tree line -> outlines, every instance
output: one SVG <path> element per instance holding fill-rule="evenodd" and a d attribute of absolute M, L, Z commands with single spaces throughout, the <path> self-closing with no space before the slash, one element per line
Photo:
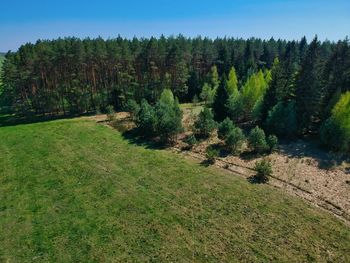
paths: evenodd
<path fill-rule="evenodd" d="M 25 112 L 31 110 L 37 113 L 62 113 L 92 111 L 112 104 L 116 110 L 122 109 L 131 98 L 139 102 L 144 98 L 151 103 L 155 103 L 163 90 L 168 87 L 181 102 L 191 101 L 195 95 L 199 96 L 205 81 L 212 85 L 208 79 L 208 74 L 212 66 L 216 66 L 218 75 L 228 74 L 231 67 L 235 68 L 240 82 L 245 80 L 251 73 L 263 68 L 270 68 L 275 57 L 281 57 L 285 52 L 288 42 L 283 40 L 237 39 L 228 38 L 211 40 L 207 38 L 186 38 L 182 36 L 165 38 L 165 37 L 145 39 L 134 38 L 130 40 L 120 37 L 113 39 L 105 40 L 101 38 L 89 39 L 68 38 L 53 40 L 40 40 L 33 44 L 28 43 L 20 47 L 17 52 L 11 52 L 7 53 L 2 77 L 9 103 L 17 110 Z M 294 54 L 297 63 L 307 49 L 306 38 L 294 43 L 295 47 Z M 324 42 L 322 48 L 327 57 L 332 46 L 331 42 Z"/>
<path fill-rule="evenodd" d="M 163 90 L 170 90 L 178 102 L 202 101 L 213 110 L 215 120 L 221 122 L 227 117 L 237 124 L 247 123 L 258 124 L 267 132 L 290 138 L 300 135 L 320 133 L 320 139 L 334 149 L 346 151 L 350 148 L 349 119 L 350 61 L 350 48 L 348 39 L 336 42 L 320 41 L 315 37 L 309 44 L 305 37 L 298 41 L 222 38 L 213 39 L 205 38 L 187 38 L 180 35 L 176 37 L 144 38 L 88 39 L 68 38 L 53 40 L 40 40 L 33 44 L 25 44 L 16 52 L 8 52 L 3 66 L 2 79 L 2 104 L 9 104 L 16 112 L 42 114 L 58 114 L 81 113 L 92 111 L 103 111 L 111 104 L 115 110 L 127 110 L 135 104 L 145 107 L 158 104 L 158 112 L 162 111 L 162 106 L 158 102 Z M 339 135 L 335 138 L 331 136 L 335 131 Z M 336 141 L 329 143 L 330 138 Z"/>

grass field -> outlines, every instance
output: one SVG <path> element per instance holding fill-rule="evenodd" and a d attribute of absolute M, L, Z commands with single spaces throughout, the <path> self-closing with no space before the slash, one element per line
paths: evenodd
<path fill-rule="evenodd" d="M 242 179 L 212 168 L 207 168 L 164 150 L 149 149 L 135 145 L 123 138 L 121 134 L 112 129 L 94 122 L 74 119 L 4 127 L 0 129 L 0 262 L 241 262 L 350 262 L 350 229 L 332 216 L 267 185 L 253 185 Z"/>

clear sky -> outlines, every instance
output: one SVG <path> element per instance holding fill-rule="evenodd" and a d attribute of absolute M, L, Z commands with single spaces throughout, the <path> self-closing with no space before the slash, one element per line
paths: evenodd
<path fill-rule="evenodd" d="M 113 38 L 119 34 L 130 38 L 134 36 L 143 37 L 178 34 L 189 36 L 203 35 L 213 38 L 226 36 L 248 38 L 248 37 L 298 39 L 305 35 L 310 39 L 316 34 L 322 39 L 338 40 L 350 35 L 350 0 L 161 0 L 67 0 L 0 0 L 0 51 L 15 50 L 22 44 L 28 42 L 34 42 L 38 39 L 49 39 L 68 36 Z"/>

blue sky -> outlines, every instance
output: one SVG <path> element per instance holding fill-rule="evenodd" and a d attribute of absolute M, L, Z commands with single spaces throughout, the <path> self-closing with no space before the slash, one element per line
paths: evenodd
<path fill-rule="evenodd" d="M 15 50 L 22 44 L 28 42 L 34 42 L 38 39 L 49 39 L 68 36 L 87 37 L 94 37 L 101 36 L 105 38 L 114 37 L 119 34 L 130 38 L 134 36 L 143 37 L 178 34 L 180 33 L 186 36 L 195 36 L 200 35 L 214 38 L 224 36 L 249 38 L 247 37 L 298 39 L 305 35 L 310 39 L 316 34 L 322 39 L 338 40 L 350 35 L 350 0 L 226 0 L 147 0 L 127 0 L 123 1 L 115 0 L 98 0 L 94 1 L 84 0 L 1 0 L 0 27 L 0 51 Z"/>

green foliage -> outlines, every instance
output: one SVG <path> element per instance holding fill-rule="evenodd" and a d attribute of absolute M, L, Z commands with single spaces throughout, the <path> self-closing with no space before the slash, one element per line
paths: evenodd
<path fill-rule="evenodd" d="M 186 137 L 185 141 L 190 147 L 191 148 L 198 143 L 196 137 L 192 134 L 190 135 L 187 137 Z"/>
<path fill-rule="evenodd" d="M 200 98 L 204 101 L 206 105 L 211 105 L 213 103 L 215 96 L 216 92 L 216 88 L 213 87 L 213 89 L 208 83 L 204 83 L 202 90 L 200 94 Z"/>
<path fill-rule="evenodd" d="M 216 160 L 217 156 L 218 158 L 219 153 L 218 149 L 215 148 L 211 146 L 208 146 L 206 149 L 206 154 L 207 162 L 211 164 L 214 164 Z"/>
<path fill-rule="evenodd" d="M 155 130 L 156 135 L 160 136 L 161 139 L 166 142 L 173 142 L 175 139 L 177 134 L 183 131 L 182 122 L 182 112 L 180 108 L 177 100 L 170 104 L 164 102 L 160 100 L 156 105 L 155 108 L 156 123 Z"/>
<path fill-rule="evenodd" d="M 266 159 L 264 159 L 260 161 L 255 162 L 254 171 L 255 169 L 256 173 L 255 179 L 260 182 L 267 182 L 272 174 L 272 165 L 270 161 Z"/>
<path fill-rule="evenodd" d="M 244 116 L 245 106 L 240 93 L 238 93 L 230 96 L 228 100 L 226 105 L 230 118 L 236 121 L 240 121 Z"/>
<path fill-rule="evenodd" d="M 301 68 L 298 74 L 296 82 L 296 104 L 298 123 L 298 129 L 301 134 L 309 133 L 317 129 L 322 110 L 322 98 L 323 98 L 325 89 L 322 83 L 322 75 L 320 74 L 323 70 L 323 63 L 321 63 L 321 51 L 322 53 L 321 45 L 316 36 L 315 39 L 311 42 L 305 57 L 301 64 Z"/>
<path fill-rule="evenodd" d="M 153 108 L 146 100 L 142 100 L 140 109 L 136 116 L 136 122 L 139 132 L 140 133 L 147 136 L 158 136 L 165 142 L 173 142 L 177 134 L 183 131 L 182 122 L 182 112 L 179 106 L 177 99 L 174 99 L 173 95 L 171 91 L 167 89 L 165 89 L 162 94 L 160 99 Z"/>
<path fill-rule="evenodd" d="M 268 87 L 268 83 L 266 79 L 265 78 L 264 73 L 260 70 L 259 72 L 250 76 L 243 87 L 241 93 L 242 98 L 242 103 L 244 106 L 244 113 L 246 118 L 250 118 L 253 110 L 256 105 L 262 99 Z"/>
<path fill-rule="evenodd" d="M 209 137 L 213 131 L 217 126 L 217 124 L 214 120 L 213 115 L 210 109 L 206 107 L 204 107 L 204 108 L 199 114 L 197 119 L 194 124 L 195 133 L 202 137 Z"/>
<path fill-rule="evenodd" d="M 218 126 L 218 138 L 222 140 L 225 140 L 228 135 L 235 127 L 234 123 L 229 118 L 225 118 Z"/>
<path fill-rule="evenodd" d="M 166 88 L 166 90 L 165 88 L 161 94 L 159 101 L 160 102 L 165 104 L 172 105 L 174 104 L 174 96 L 171 90 Z"/>
<path fill-rule="evenodd" d="M 246 139 L 244 134 L 242 130 L 238 127 L 233 127 L 229 132 L 225 139 L 225 143 L 232 153 L 237 154 L 241 152 L 243 146 Z"/>
<path fill-rule="evenodd" d="M 225 74 L 221 77 L 221 81 L 216 93 L 213 105 L 214 117 L 216 121 L 221 121 L 225 119 L 228 115 L 228 110 L 226 106 L 229 98 L 229 95 L 227 85 L 227 79 Z"/>
<path fill-rule="evenodd" d="M 136 117 L 136 124 L 138 128 L 140 134 L 144 135 L 145 136 L 150 136 L 154 135 L 157 121 L 155 111 L 153 107 L 145 100 L 142 100 L 141 103 L 140 109 L 137 114 Z"/>
<path fill-rule="evenodd" d="M 268 146 L 266 141 L 266 137 L 265 133 L 262 129 L 257 126 L 251 130 L 248 137 L 248 145 L 250 148 L 252 150 L 257 153 L 262 153 L 268 150 L 269 147 Z"/>
<path fill-rule="evenodd" d="M 199 102 L 199 99 L 197 95 L 195 94 L 192 100 L 193 103 L 196 104 Z"/>
<path fill-rule="evenodd" d="M 342 94 L 339 100 L 333 108 L 331 117 L 322 125 L 320 132 L 320 137 L 323 144 L 336 151 L 350 153 L 350 92 L 345 92 L 347 93 Z"/>
<path fill-rule="evenodd" d="M 238 93 L 238 81 L 235 68 L 233 66 L 230 71 L 228 76 L 227 87 L 228 92 L 229 96 L 231 96 Z"/>
<path fill-rule="evenodd" d="M 268 146 L 270 150 L 270 152 L 272 152 L 276 150 L 278 144 L 278 140 L 277 136 L 273 135 L 269 135 L 266 140 Z"/>
<path fill-rule="evenodd" d="M 140 109 L 140 105 L 134 100 L 130 99 L 132 100 L 128 100 L 125 107 L 125 110 L 131 113 L 133 115 L 131 116 L 136 116 Z"/>
<path fill-rule="evenodd" d="M 209 75 L 209 81 L 210 85 L 214 90 L 218 87 L 220 82 L 219 77 L 218 71 L 216 65 L 214 65 L 213 67 L 212 65 Z"/>
<path fill-rule="evenodd" d="M 277 105 L 275 105 L 270 112 L 269 110 L 268 116 L 266 120 L 266 126 L 269 131 L 283 137 L 292 138 L 296 135 L 297 129 L 297 121 L 296 114 L 295 103 L 296 102 L 292 101 L 286 104 L 280 101 Z"/>
<path fill-rule="evenodd" d="M 113 106 L 112 105 L 108 105 L 106 108 L 106 112 L 108 121 L 110 121 L 110 122 L 115 120 L 116 116 L 115 115 L 115 111 Z"/>

